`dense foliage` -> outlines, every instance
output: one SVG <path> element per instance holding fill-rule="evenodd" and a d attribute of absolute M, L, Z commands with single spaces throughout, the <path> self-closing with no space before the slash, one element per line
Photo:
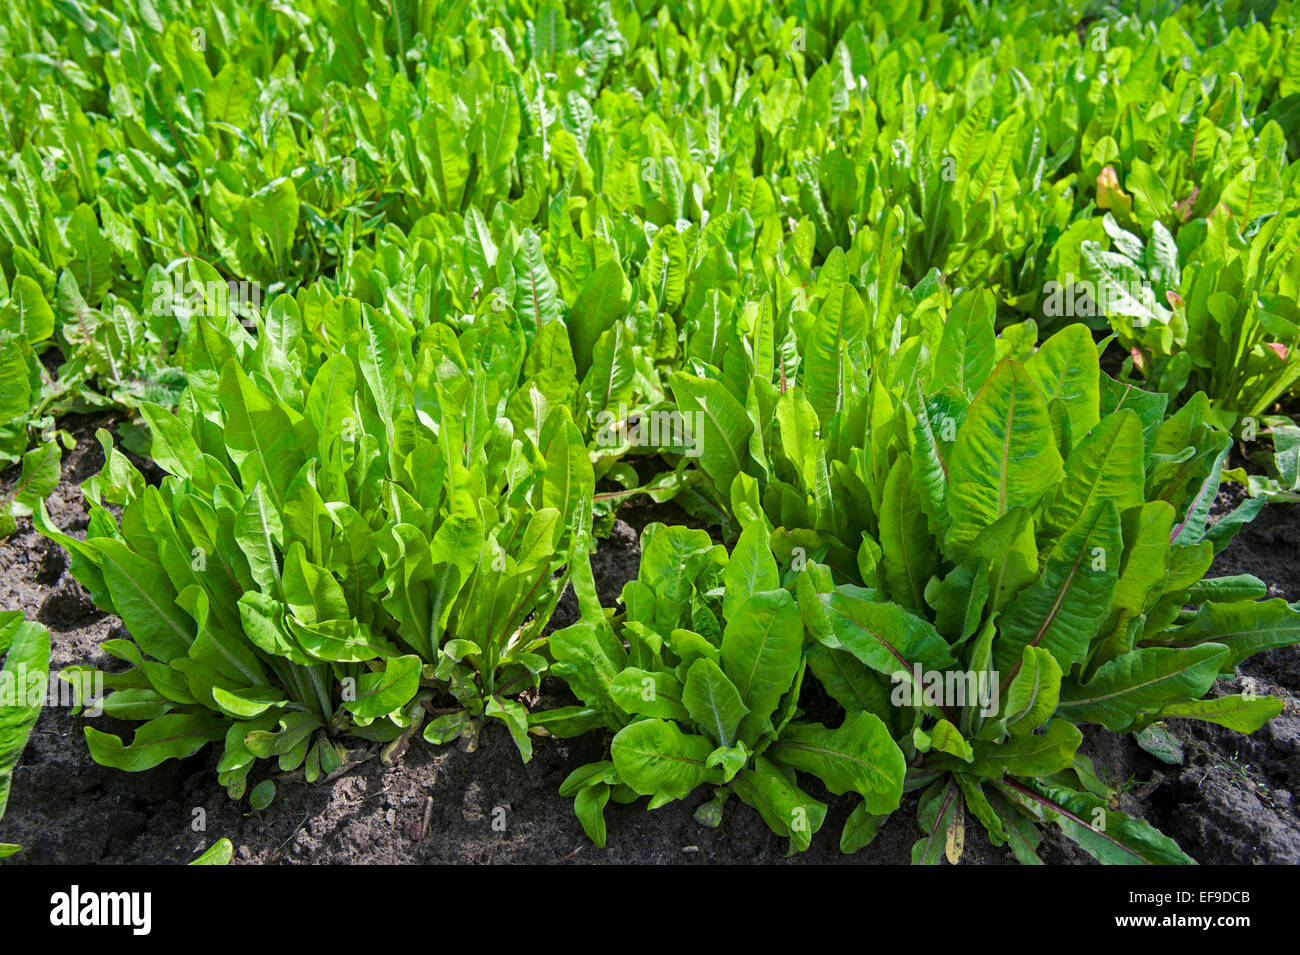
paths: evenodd
<path fill-rule="evenodd" d="M 958 857 L 968 816 L 1026 862 L 1049 821 L 1103 861 L 1187 861 L 1170 839 L 1108 807 L 1109 792 L 1078 749 L 1083 723 L 1138 734 L 1168 718 L 1200 718 L 1252 732 L 1278 711 L 1276 699 L 1206 695 L 1249 654 L 1300 640 L 1300 616 L 1252 577 L 1206 578 L 1213 556 L 1271 499 L 1300 499 L 1300 430 L 1290 422 L 1300 374 L 1300 3 L 1143 3 L 1131 14 L 1097 4 L 914 2 L 869 8 L 851 1 L 517 2 L 510 0 L 310 0 L 286 4 L 18 0 L 0 19 L 0 400 L 0 537 L 27 519 L 70 553 L 72 574 L 130 634 L 103 647 L 126 666 L 105 675 L 107 715 L 138 723 L 131 740 L 86 726 L 93 758 L 132 771 L 221 744 L 220 783 L 244 799 L 264 757 L 315 782 L 341 766 L 349 738 L 383 743 L 394 759 L 414 740 L 473 743 L 485 720 L 503 722 L 526 760 L 537 736 L 603 733 L 609 758 L 578 768 L 562 785 L 590 837 L 604 845 L 608 801 L 662 804 L 712 785 L 698 818 L 717 825 L 732 793 L 799 849 L 807 849 L 828 808 L 801 786 L 855 796 L 841 848 L 863 847 L 908 792 L 920 791 L 918 862 Z M 707 530 L 650 524 L 620 610 L 600 605 L 589 556 L 624 501 L 674 501 Z M 55 527 L 43 502 L 58 484 L 66 414 L 110 409 L 102 472 L 84 483 L 86 532 Z M 1268 473 L 1228 467 L 1234 440 L 1266 441 Z M 35 628 L 4 617 L 10 656 L 40 657 Z M 572 690 L 574 705 L 529 711 L 546 672 Z M 1222 481 L 1240 481 L 1251 495 L 1227 517 L 1209 519 Z M 551 634 L 552 616 L 571 582 L 579 619 Z"/>

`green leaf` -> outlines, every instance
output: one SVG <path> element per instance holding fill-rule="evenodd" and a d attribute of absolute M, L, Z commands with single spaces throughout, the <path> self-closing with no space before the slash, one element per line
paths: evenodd
<path fill-rule="evenodd" d="M 406 655 L 389 658 L 381 671 L 360 674 L 357 680 L 354 700 L 343 700 L 343 707 L 359 719 L 371 719 L 381 717 L 400 709 L 410 702 L 418 689 L 422 662 L 418 656 Z"/>
<path fill-rule="evenodd" d="M 902 752 L 893 741 L 885 724 L 873 714 L 860 712 L 849 717 L 839 728 L 832 730 L 821 724 L 791 723 L 766 752 L 773 761 L 817 776 L 833 794 L 840 795 L 851 790 L 861 795 L 868 811 L 879 815 L 897 809 L 901 796 L 906 765 Z"/>
<path fill-rule="evenodd" d="M 684 797 L 711 777 L 706 762 L 714 747 L 706 738 L 682 732 L 674 723 L 659 719 L 645 719 L 626 726 L 614 737 L 611 746 L 612 759 L 622 781 L 640 795 L 659 795 L 675 799 Z"/>
<path fill-rule="evenodd" d="M 1040 647 L 1026 646 L 1023 650 L 1019 669 L 1007 692 L 1003 708 L 1005 729 L 1014 736 L 1026 735 L 1045 723 L 1056 712 L 1061 688 L 1062 670 L 1050 652 Z"/>
<path fill-rule="evenodd" d="M 1011 782 L 1004 789 L 1025 803 L 1036 806 L 1066 834 L 1100 862 L 1107 864 L 1133 865 L 1150 864 L 1194 864 L 1192 859 L 1184 854 L 1174 841 L 1160 833 L 1143 821 L 1109 809 L 1104 800 L 1091 794 L 1040 785 L 1032 786 Z"/>
<path fill-rule="evenodd" d="M 1080 730 L 1066 719 L 1052 719 L 1042 734 L 1012 737 L 1003 742 L 976 740 L 972 743 L 973 758 L 967 762 L 945 754 L 926 758 L 925 766 L 929 768 L 961 772 L 980 777 L 997 778 L 1005 774 L 1028 777 L 1048 776 L 1069 766 L 1082 739 Z"/>
<path fill-rule="evenodd" d="M 1077 522 L 1091 520 L 1097 510 L 1109 501 L 1120 511 L 1143 504 L 1144 473 L 1143 466 L 1143 438 L 1140 421 L 1134 412 L 1123 411 L 1106 418 L 1076 445 L 1065 465 L 1066 476 L 1044 507 L 1041 527 L 1044 531 L 1063 532 Z"/>
<path fill-rule="evenodd" d="M 0 333 L 8 332 L 32 345 L 45 340 L 54 333 L 55 317 L 40 287 L 34 279 L 26 275 L 15 275 L 12 283 L 9 301 L 0 312 Z"/>
<path fill-rule="evenodd" d="M 952 521 L 950 540 L 957 545 L 969 544 L 981 531 L 1019 505 L 1033 509 L 1046 492 L 1062 477 L 1062 460 L 1054 442 L 1049 415 L 1042 395 L 1024 367 L 1012 361 L 1003 361 L 981 388 L 959 429 L 948 467 L 949 481 L 948 506 Z"/>
<path fill-rule="evenodd" d="M 735 740 L 736 731 L 744 716 L 750 712 L 736 687 L 717 664 L 706 658 L 700 658 L 691 665 L 682 693 L 682 701 L 692 720 L 709 734 L 720 746 L 730 747 Z"/>
<path fill-rule="evenodd" d="M 1283 711 L 1284 705 L 1282 701 L 1270 696 L 1254 697 L 1247 698 L 1243 693 L 1209 699 L 1170 703 L 1162 708 L 1159 715 L 1160 719 L 1177 717 L 1211 722 L 1241 733 L 1253 733 Z"/>
<path fill-rule="evenodd" d="M 516 281 L 514 303 L 515 312 L 536 331 L 544 324 L 561 318 L 560 298 L 558 287 L 546 264 L 540 238 L 530 229 L 526 229 L 519 238 L 519 246 L 513 261 Z"/>
<path fill-rule="evenodd" d="M 1239 663 L 1258 652 L 1300 643 L 1300 612 L 1280 598 L 1261 602 L 1210 603 L 1203 605 L 1191 623 L 1179 628 L 1167 631 L 1151 641 L 1161 646 L 1177 648 L 1189 648 L 1207 644 L 1217 644 L 1228 648 L 1228 653 L 1222 660 L 1222 672 L 1231 673 Z"/>
<path fill-rule="evenodd" d="M 880 828 L 889 817 L 889 814 L 873 814 L 866 807 L 865 802 L 860 802 L 852 811 L 843 828 L 840 841 L 840 852 L 847 854 L 852 854 L 865 847 L 873 841 Z"/>
<path fill-rule="evenodd" d="M 791 853 L 806 850 L 811 843 L 812 835 L 820 829 L 824 821 L 827 807 L 799 789 L 791 778 L 765 757 L 758 756 L 753 769 L 743 769 L 730 784 L 737 796 L 748 805 L 757 810 L 772 831 L 789 838 Z"/>
<path fill-rule="evenodd" d="M 1083 660 L 1098 629 L 1106 615 L 1118 575 L 1117 564 L 1124 550 L 1119 519 L 1113 504 L 1106 502 L 1090 522 L 1077 524 L 1052 548 L 1040 579 L 1021 592 L 1004 613 L 994 645 L 994 664 L 1004 675 L 1004 684 L 1013 678 L 1025 646 L 1047 648 L 1064 671 Z"/>
<path fill-rule="evenodd" d="M 574 805 L 575 813 L 583 827 L 584 831 L 594 844 L 601 848 L 606 847 L 606 825 L 603 813 L 609 799 L 610 793 L 610 786 L 602 782 L 586 786 L 576 792 Z"/>
<path fill-rule="evenodd" d="M 959 295 L 943 327 L 943 334 L 935 359 L 935 369 L 931 390 L 949 389 L 967 398 L 972 398 L 993 370 L 996 353 L 994 322 L 997 300 L 988 289 L 973 289 Z"/>
<path fill-rule="evenodd" d="M 687 416 L 693 437 L 699 450 L 698 463 L 723 498 L 728 497 L 734 476 L 745 471 L 750 459 L 748 444 L 753 428 L 743 407 L 720 381 L 694 377 L 678 372 L 672 376 L 670 383 L 680 411 Z"/>
<path fill-rule="evenodd" d="M 249 797 L 250 808 L 255 812 L 261 811 L 269 807 L 274 800 L 276 791 L 275 783 L 271 780 L 263 780 L 254 787 Z"/>
<path fill-rule="evenodd" d="M 749 711 L 740 724 L 740 738 L 752 745 L 771 727 L 771 718 L 781 698 L 790 688 L 800 668 L 804 635 L 801 616 L 794 600 L 787 590 L 757 592 L 748 598 L 728 621 L 724 631 L 721 649 L 721 668 L 735 686 Z"/>
<path fill-rule="evenodd" d="M 1082 323 L 1073 323 L 1058 332 L 1041 345 L 1025 364 L 1024 369 L 1040 390 L 1045 404 L 1059 399 L 1065 407 L 1070 423 L 1070 433 L 1077 439 L 1091 431 L 1099 419 L 1099 381 L 1100 371 L 1097 347 L 1087 326 Z"/>
<path fill-rule="evenodd" d="M 1081 685 L 1072 680 L 1066 681 L 1061 688 L 1060 713 L 1074 721 L 1099 723 L 1113 730 L 1124 730 L 1144 711 L 1158 711 L 1167 702 L 1198 698 L 1206 692 L 1217 677 L 1227 652 L 1225 647 L 1215 644 L 1205 644 L 1187 649 L 1143 648 L 1125 653 L 1102 665 L 1088 683 Z"/>
<path fill-rule="evenodd" d="M 137 728 L 131 743 L 126 745 L 119 737 L 105 733 L 88 726 L 83 730 L 91 756 L 99 764 L 131 772 L 136 772 L 151 769 L 168 759 L 180 759 L 192 755 L 208 743 L 221 739 L 226 735 L 227 721 L 219 716 L 207 713 L 177 713 L 167 715 L 148 721 Z"/>
<path fill-rule="evenodd" d="M 217 841 L 197 858 L 188 864 L 193 866 L 198 865 L 229 865 L 233 857 L 233 845 L 229 839 L 223 837 Z"/>
<path fill-rule="evenodd" d="M 4 666 L 0 673 L 0 819 L 4 815 L 13 773 L 45 701 L 45 682 L 48 678 L 50 639 L 48 631 L 38 624 L 26 621 L 20 611 L 0 611 L 0 656 L 4 656 Z M 33 695 L 28 691 L 37 680 L 39 692 Z"/>

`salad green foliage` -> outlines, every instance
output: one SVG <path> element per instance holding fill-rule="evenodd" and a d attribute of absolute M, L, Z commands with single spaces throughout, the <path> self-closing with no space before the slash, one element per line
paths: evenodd
<path fill-rule="evenodd" d="M 292 356 L 305 345 L 296 301 L 284 296 L 273 304 L 253 335 L 225 312 L 195 318 L 186 368 L 189 384 L 175 415 L 159 405 L 142 404 L 156 462 L 168 475 L 151 486 L 104 432 L 105 469 L 83 486 L 91 517 L 84 541 L 53 529 L 42 505 L 36 527 L 72 553 L 72 571 L 99 607 L 121 617 L 132 638 L 105 642 L 105 650 L 132 665 L 126 672 L 106 675 L 108 715 L 143 721 L 130 744 L 87 726 L 92 756 L 108 765 L 139 771 L 224 739 L 220 780 L 238 797 L 256 758 L 277 757 L 284 771 L 303 767 L 312 781 L 342 762 L 336 739 L 347 735 L 405 745 L 437 688 L 455 696 L 460 727 L 482 717 L 506 720 L 527 758 L 531 751 L 520 706 L 505 696 L 535 685 L 547 662 L 537 651 L 575 549 L 590 533 L 578 526 L 591 507 L 591 465 L 567 411 L 535 394 L 528 417 L 516 426 L 504 413 L 522 366 L 505 321 L 456 333 L 449 325 L 433 325 L 418 339 L 355 299 L 336 300 L 331 340 L 339 347 L 308 377 Z"/>
<path fill-rule="evenodd" d="M 1103 862 L 1187 861 L 1170 839 L 1108 807 L 1109 792 L 1078 750 L 1084 723 L 1137 734 L 1166 718 L 1202 718 L 1250 732 L 1276 713 L 1277 700 L 1205 696 L 1250 653 L 1297 642 L 1300 616 L 1253 578 L 1206 578 L 1212 559 L 1267 500 L 1300 500 L 1300 432 L 1289 419 L 1300 378 L 1300 3 L 1142 3 L 1134 13 L 1081 3 L 926 0 L 868 8 L 849 0 L 629 2 L 312 0 L 289 4 L 20 0 L 0 13 L 0 316 L 0 538 L 27 519 L 71 554 L 71 572 L 130 635 L 103 644 L 126 668 L 105 674 L 108 715 L 139 724 L 130 740 L 87 727 L 95 760 L 135 771 L 221 743 L 220 784 L 264 809 L 275 791 L 253 773 L 260 758 L 319 780 L 344 764 L 349 739 L 382 743 L 393 759 L 417 736 L 444 745 L 500 720 L 527 760 L 537 735 L 605 734 L 609 753 L 563 782 L 587 834 L 604 845 L 608 802 L 660 805 L 712 786 L 699 818 L 716 826 L 732 794 L 805 850 L 828 810 L 802 786 L 856 795 L 840 847 L 862 848 L 909 791 L 921 791 L 917 862 L 958 858 L 968 818 L 1030 862 L 1043 823 L 1055 823 Z M 651 524 L 619 612 L 600 606 L 589 554 L 632 496 L 675 502 L 709 531 Z M 55 527 L 43 502 L 58 484 L 66 415 L 111 410 L 118 429 L 99 431 L 105 466 L 81 488 L 90 512 L 85 534 Z M 1272 438 L 1268 476 L 1227 467 L 1233 435 Z M 530 713 L 530 695 L 547 671 L 567 682 L 578 703 Z M 39 657 L 39 629 L 8 618 L 10 656 Z M 1215 522 L 1210 509 L 1224 480 L 1243 483 L 1252 497 Z M 551 635 L 552 616 L 571 582 L 581 616 Z"/>
<path fill-rule="evenodd" d="M 640 574 L 623 589 L 624 614 L 609 622 L 596 606 L 581 622 L 552 635 L 553 672 L 565 678 L 582 705 L 542 713 L 533 722 L 560 736 L 599 726 L 613 731 L 609 758 L 577 768 L 561 786 L 561 793 L 575 797 L 575 809 L 588 835 L 602 847 L 607 837 L 603 811 L 610 798 L 623 803 L 648 795 L 651 810 L 685 796 L 706 783 L 718 788 L 696 817 L 717 826 L 727 797 L 732 793 L 759 812 L 774 832 L 789 838 L 791 851 L 806 849 L 823 822 L 828 807 L 799 788 L 798 771 L 812 775 L 834 794 L 856 793 L 859 805 L 842 839 L 850 843 L 860 815 L 885 815 L 899 805 L 906 766 L 884 723 L 875 713 L 857 712 L 836 729 L 800 718 L 799 697 L 807 667 L 804 629 L 795 597 L 785 586 L 760 524 L 745 529 L 730 555 L 704 531 L 653 524 L 643 530 Z M 587 603 L 596 599 L 589 581 L 574 580 Z"/>

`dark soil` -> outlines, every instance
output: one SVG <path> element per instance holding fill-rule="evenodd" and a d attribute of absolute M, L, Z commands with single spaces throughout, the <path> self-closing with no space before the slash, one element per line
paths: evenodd
<path fill-rule="evenodd" d="M 375 751 L 354 750 L 355 766 L 317 785 L 277 777 L 278 793 L 272 807 L 254 814 L 216 785 L 214 749 L 137 775 L 99 767 L 90 760 L 78 719 L 66 709 L 46 707 L 18 768 L 0 838 L 26 846 L 13 863 L 172 863 L 189 861 L 222 836 L 232 840 L 238 863 L 649 862 L 907 863 L 916 838 L 915 797 L 911 795 L 868 847 L 852 857 L 838 852 L 838 834 L 850 808 L 848 800 L 813 792 L 832 807 L 810 850 L 787 861 L 785 841 L 772 834 L 756 813 L 733 798 L 720 828 L 706 829 L 691 817 L 706 792 L 648 813 L 640 802 L 606 809 L 609 849 L 599 850 L 588 841 L 558 785 L 573 768 L 604 755 L 606 741 L 594 736 L 572 741 L 536 739 L 534 759 L 524 765 L 503 727 L 488 726 L 475 753 L 415 742 L 396 766 L 384 765 Z M 1187 765 L 1175 768 L 1154 760 L 1127 737 L 1089 731 L 1084 746 L 1108 781 L 1122 789 L 1121 808 L 1148 819 L 1202 863 L 1300 863 L 1300 819 L 1292 799 L 1300 782 L 1300 654 L 1295 648 L 1264 654 L 1242 665 L 1240 674 L 1287 701 L 1287 711 L 1249 738 L 1208 724 L 1181 722 L 1171 726 L 1185 741 Z M 118 620 L 98 612 L 69 573 L 63 552 L 20 519 L 18 532 L 0 543 L 0 609 L 20 609 L 49 627 L 53 640 L 52 669 L 75 663 L 114 664 L 99 648 L 105 638 L 123 635 Z M 1270 582 L 1270 593 L 1300 600 L 1300 505 L 1274 505 L 1244 530 L 1216 561 L 1214 574 L 1250 572 Z M 601 600 L 611 606 L 638 567 L 638 531 L 651 521 L 696 523 L 671 506 L 627 506 L 594 559 Z M 65 457 L 63 481 L 48 505 L 54 523 L 76 535 L 87 524 L 78 485 L 103 464 L 93 428 L 112 423 L 103 417 L 63 422 L 80 440 Z M 1010 861 L 1009 853 L 991 846 L 973 822 L 967 829 L 964 863 L 993 864 Z M 1041 855 L 1054 864 L 1092 861 L 1050 830 Z M 571 593 L 561 603 L 555 622 L 562 626 L 577 617 Z M 563 686 L 545 682 L 542 705 L 565 702 Z M 1221 681 L 1215 692 L 1239 692 L 1239 681 Z M 17 476 L 12 471 L 0 475 L 0 495 Z"/>

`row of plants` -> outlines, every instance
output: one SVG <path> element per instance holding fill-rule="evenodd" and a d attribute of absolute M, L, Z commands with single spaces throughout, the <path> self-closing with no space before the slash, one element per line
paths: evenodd
<path fill-rule="evenodd" d="M 1165 718 L 1200 718 L 1250 733 L 1280 711 L 1277 699 L 1205 695 L 1250 654 L 1300 641 L 1300 615 L 1253 577 L 1205 578 L 1214 555 L 1265 503 L 1295 487 L 1297 440 L 1274 418 L 1274 474 L 1253 477 L 1227 467 L 1234 426 L 1283 409 L 1296 381 L 1299 75 L 1298 8 L 1283 2 L 1262 22 L 1246 6 L 1160 7 L 1094 21 L 1058 5 L 915 4 L 867 15 L 848 2 L 771 11 L 749 2 L 537 7 L 490 2 L 284 7 L 28 3 L 3 15 L 14 52 L 2 62 L 10 180 L 0 187 L 0 405 L 10 412 L 0 447 L 19 467 L 0 521 L 24 516 L 71 555 L 71 573 L 130 633 L 103 646 L 126 667 L 104 674 L 106 715 L 138 724 L 130 739 L 86 727 L 94 759 L 133 772 L 219 745 L 218 782 L 243 799 L 265 759 L 316 782 L 343 764 L 348 739 L 381 743 L 392 760 L 419 736 L 437 746 L 501 720 L 526 760 L 537 736 L 606 735 L 610 758 L 577 769 L 561 786 L 593 841 L 606 842 L 605 806 L 646 796 L 652 809 L 711 785 L 698 818 L 716 826 L 732 794 L 804 850 L 828 811 L 805 787 L 855 797 L 841 849 L 867 845 L 907 792 L 920 792 L 916 862 L 956 861 L 969 817 L 1022 861 L 1035 862 L 1041 824 L 1054 823 L 1102 862 L 1189 862 L 1173 841 L 1116 810 L 1080 746 L 1082 724 L 1140 734 Z M 638 494 L 674 500 L 717 532 L 648 526 L 639 571 L 615 609 L 598 601 L 589 556 L 620 502 Z M 139 417 L 100 439 L 106 464 L 82 489 L 90 515 L 84 538 L 55 526 L 42 501 L 58 482 L 57 416 L 111 404 Z M 518 697 L 549 673 L 568 684 L 576 704 L 532 713 Z M 1248 482 L 1250 499 L 1211 526 L 1209 512 L 1224 477 Z M 37 631 L 17 622 L 7 660 L 39 656 Z M 549 634 L 557 600 L 572 584 L 581 619 Z M 148 456 L 166 476 L 150 482 L 126 452 Z M 813 684 L 833 705 L 810 715 Z"/>
<path fill-rule="evenodd" d="M 48 493 L 54 420 L 68 411 L 176 401 L 184 382 L 182 353 L 195 303 L 233 285 L 230 307 L 247 323 L 277 295 L 317 282 L 415 322 L 456 321 L 492 294 L 542 323 L 565 320 L 580 380 L 599 362 L 618 421 L 673 400 L 663 381 L 674 370 L 725 369 L 718 317 L 736 308 L 770 307 L 783 353 L 813 275 L 837 246 L 868 305 L 891 312 L 900 286 L 990 287 L 1000 327 L 1033 319 L 1045 331 L 1071 318 L 1114 328 L 1127 355 L 1124 373 L 1177 400 L 1204 390 L 1222 427 L 1258 418 L 1295 390 L 1297 328 L 1296 146 L 1300 81 L 1295 5 L 1282 3 L 1261 23 L 1247 6 L 1209 4 L 1091 20 L 1086 10 L 1030 3 L 1011 11 L 944 3 L 863 16 L 849 3 L 772 15 L 743 2 L 566 9 L 553 1 L 526 15 L 505 2 L 427 3 L 393 12 L 372 3 L 267 11 L 238 4 L 72 4 L 27 0 L 5 10 L 6 182 L 0 187 L 1 407 L 0 457 L 12 461 L 34 446 L 27 495 Z M 208 263 L 214 287 L 195 287 L 186 264 Z M 629 470 L 597 462 L 628 489 L 642 483 Z M 593 448 L 601 404 L 579 423 Z M 128 427 L 127 447 L 145 454 L 145 436 Z M 31 507 L 6 501 L 10 517 Z"/>

